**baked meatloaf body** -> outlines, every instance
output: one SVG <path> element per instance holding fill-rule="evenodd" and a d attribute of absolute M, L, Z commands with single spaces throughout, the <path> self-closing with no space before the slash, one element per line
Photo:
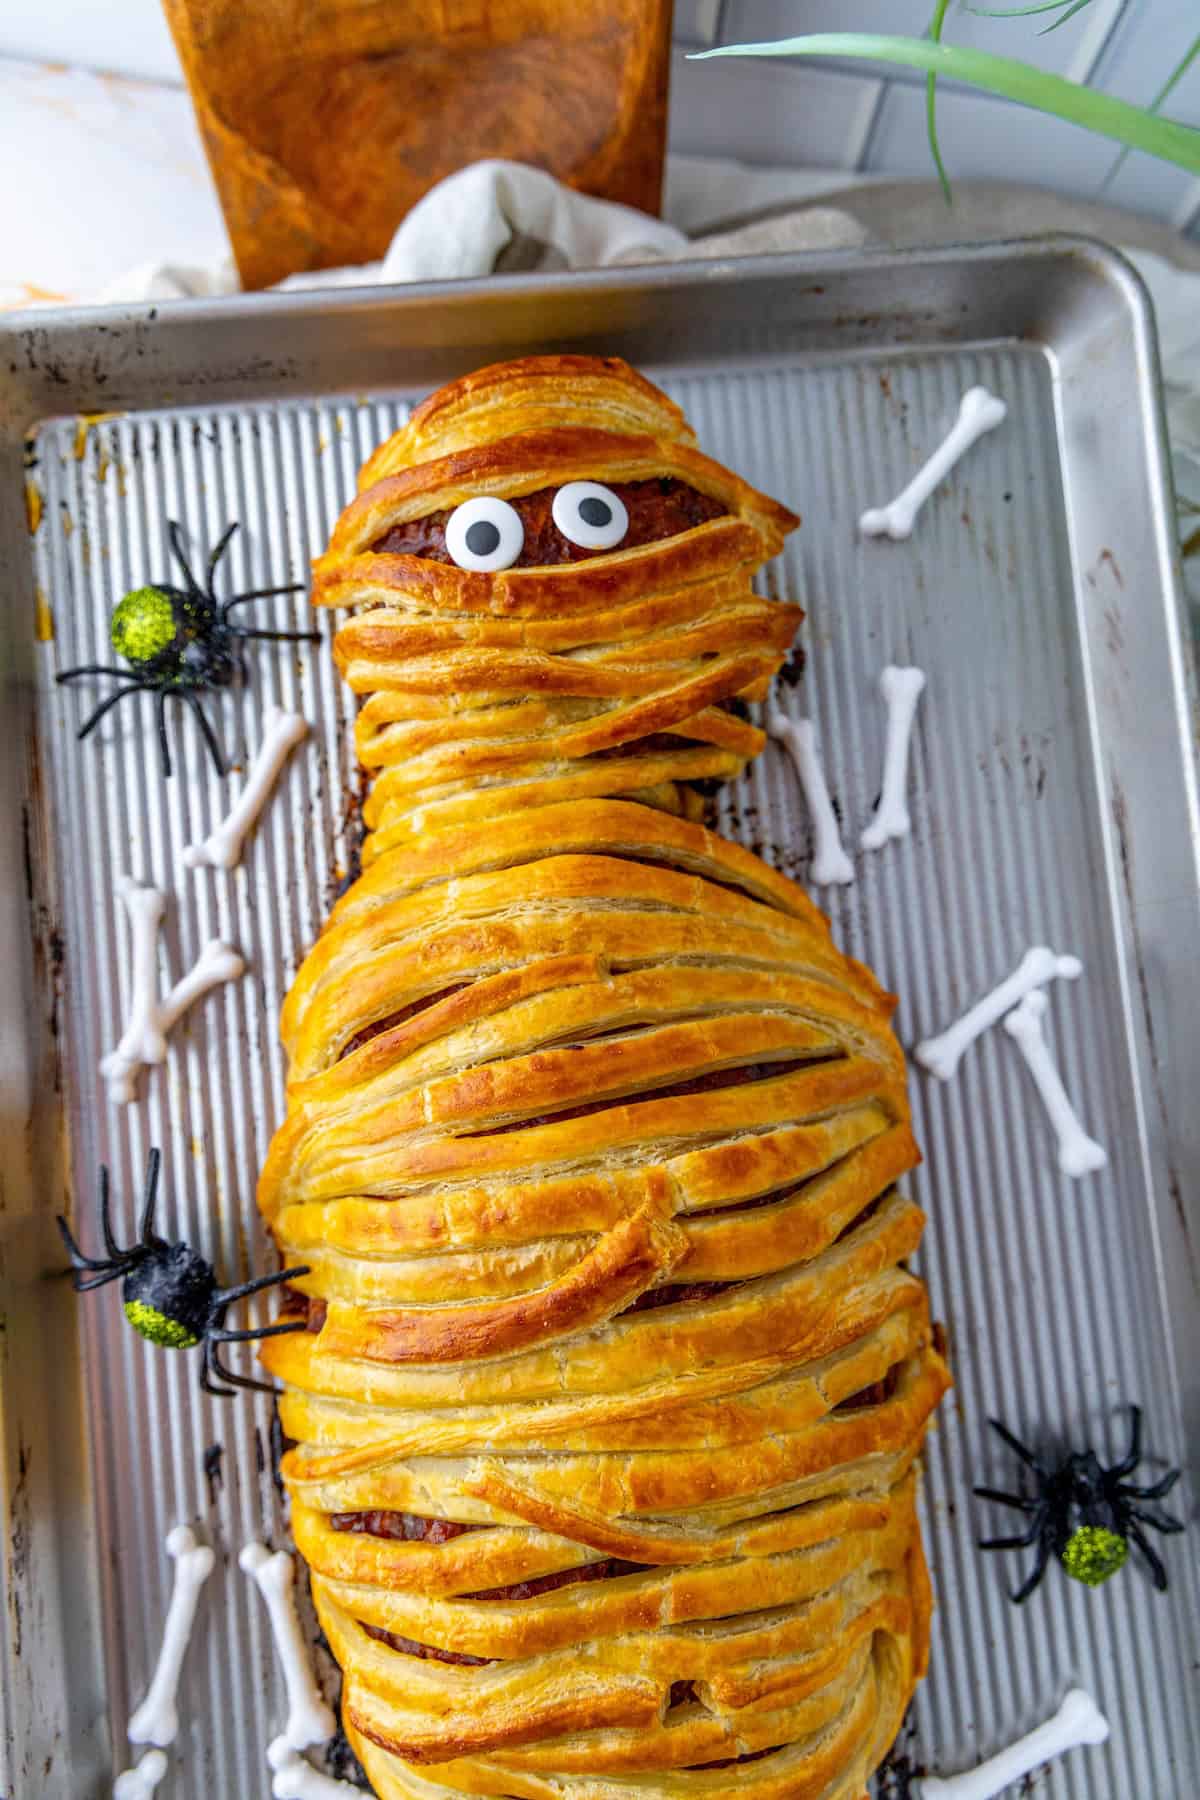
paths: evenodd
<path fill-rule="evenodd" d="M 760 1800 L 858 1800 L 895 1734 L 926 1661 L 930 1595 L 914 1507 L 917 1451 L 948 1377 L 931 1330 L 925 1288 L 904 1266 L 920 1239 L 923 1215 L 897 1185 L 917 1161 L 890 995 L 832 944 L 826 921 L 798 886 L 700 823 L 706 784 L 736 776 L 764 742 L 743 704 L 763 698 L 803 615 L 750 585 L 797 519 L 698 450 L 678 408 L 621 361 L 554 355 L 492 367 L 442 388 L 374 455 L 315 570 L 315 602 L 350 609 L 334 651 L 359 701 L 357 749 L 371 779 L 363 867 L 303 964 L 284 1010 L 289 1106 L 261 1179 L 260 1204 L 285 1257 L 312 1269 L 300 1284 L 309 1330 L 267 1341 L 263 1361 L 283 1383 L 284 1474 L 319 1616 L 344 1672 L 344 1726 L 382 1800 L 488 1795 L 547 1800 L 678 1800 L 736 1792 Z"/>

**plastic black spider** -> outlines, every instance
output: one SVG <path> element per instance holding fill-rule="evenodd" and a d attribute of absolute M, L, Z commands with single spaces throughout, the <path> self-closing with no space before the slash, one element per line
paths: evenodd
<path fill-rule="evenodd" d="M 102 1166 L 100 1181 L 100 1221 L 107 1257 L 99 1261 L 83 1254 L 63 1215 L 56 1220 L 71 1259 L 75 1291 L 84 1293 L 123 1277 L 123 1306 L 127 1319 L 142 1336 L 160 1346 L 179 1350 L 204 1343 L 201 1385 L 208 1394 L 230 1397 L 235 1387 L 274 1392 L 272 1385 L 239 1375 L 222 1365 L 217 1346 L 223 1343 L 248 1342 L 305 1329 L 302 1320 L 243 1330 L 224 1330 L 224 1316 L 231 1303 L 308 1273 L 307 1267 L 288 1269 L 225 1290 L 217 1285 L 213 1266 L 183 1242 L 169 1243 L 154 1233 L 153 1224 L 161 1156 L 155 1148 L 149 1157 L 138 1243 L 122 1250 L 114 1240 L 110 1222 L 108 1169 Z M 214 1377 L 232 1385 L 216 1386 Z"/>
<path fill-rule="evenodd" d="M 1147 1526 L 1168 1535 L 1184 1531 L 1184 1524 L 1153 1504 L 1168 1494 L 1182 1472 L 1173 1468 L 1151 1486 L 1133 1486 L 1124 1482 L 1142 1460 L 1142 1411 L 1137 1405 L 1130 1407 L 1132 1421 L 1129 1451 L 1119 1463 L 1106 1470 L 1093 1450 L 1072 1454 L 1051 1470 L 995 1418 L 988 1422 L 1036 1477 L 1037 1493 L 1015 1495 L 980 1486 L 973 1490 L 979 1497 L 1023 1511 L 1029 1518 L 1028 1530 L 1021 1535 L 980 1541 L 984 1551 L 1037 1546 L 1034 1568 L 1011 1599 L 1020 1605 L 1040 1583 L 1052 1552 L 1060 1559 L 1069 1577 L 1097 1587 L 1125 1565 L 1130 1539 L 1145 1557 L 1156 1589 L 1166 1591 L 1168 1584 L 1166 1570 L 1141 1528 Z"/>
<path fill-rule="evenodd" d="M 165 716 L 167 698 L 182 699 L 196 717 L 219 776 L 226 772 L 221 748 L 199 697 L 200 690 L 229 686 L 237 675 L 248 676 L 242 647 L 247 640 L 319 642 L 319 633 L 253 629 L 230 623 L 232 609 L 255 600 L 302 590 L 300 583 L 254 590 L 219 602 L 212 589 L 216 570 L 237 528 L 237 520 L 229 524 L 207 560 L 204 584 L 198 583 L 188 562 L 178 522 L 168 521 L 169 543 L 187 584 L 182 588 L 165 582 L 132 590 L 117 604 L 110 622 L 110 643 L 130 666 L 129 670 L 103 665 L 85 665 L 58 673 L 59 684 L 92 675 L 107 675 L 125 684 L 95 709 L 76 735 L 85 739 L 111 709 L 130 694 L 149 692 L 158 695 L 158 735 L 164 776 L 172 775 Z"/>

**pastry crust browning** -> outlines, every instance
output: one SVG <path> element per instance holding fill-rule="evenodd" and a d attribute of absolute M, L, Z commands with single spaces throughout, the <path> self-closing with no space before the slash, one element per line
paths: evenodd
<path fill-rule="evenodd" d="M 362 701 L 356 744 L 372 777 L 364 867 L 303 964 L 283 1013 L 289 1107 L 262 1174 L 259 1202 L 285 1257 L 312 1270 L 299 1284 L 309 1330 L 268 1340 L 263 1361 L 283 1381 L 284 1473 L 320 1619 L 343 1670 L 345 1727 L 381 1799 L 692 1800 L 738 1791 L 759 1800 L 861 1800 L 926 1666 L 930 1598 L 915 1510 L 916 1456 L 948 1375 L 933 1339 L 924 1287 L 907 1269 L 924 1220 L 898 1185 L 917 1161 L 889 995 L 837 947 L 803 890 L 700 824 L 696 780 L 735 776 L 763 742 L 739 702 L 761 698 L 792 640 L 800 609 L 756 595 L 750 581 L 796 518 L 700 453 L 673 403 L 615 359 L 544 357 L 484 370 L 439 390 L 372 459 L 315 572 L 317 602 L 355 609 L 336 635 L 337 664 Z M 620 482 L 674 477 L 721 503 L 722 514 L 673 536 L 567 563 L 486 574 L 376 547 L 391 529 L 481 494 L 517 497 L 574 479 Z"/>

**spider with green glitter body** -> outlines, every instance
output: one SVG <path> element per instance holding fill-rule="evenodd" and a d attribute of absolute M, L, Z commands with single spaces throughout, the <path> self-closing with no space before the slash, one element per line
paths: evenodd
<path fill-rule="evenodd" d="M 188 562 L 178 522 L 168 521 L 169 545 L 186 581 L 183 588 L 166 582 L 140 587 L 124 595 L 112 614 L 109 636 L 113 649 L 131 666 L 127 669 L 103 665 L 84 665 L 58 673 L 59 684 L 94 675 L 105 675 L 125 684 L 99 704 L 76 734 L 85 739 L 112 708 L 129 695 L 148 692 L 158 697 L 158 736 L 164 776 L 173 774 L 166 728 L 166 700 L 181 699 L 194 714 L 219 776 L 225 773 L 225 761 L 218 740 L 199 696 L 203 690 L 227 687 L 239 676 L 248 676 L 243 647 L 248 640 L 318 642 L 319 633 L 253 629 L 231 622 L 232 610 L 248 602 L 301 590 L 298 584 L 253 590 L 221 602 L 214 593 L 215 573 L 237 527 L 236 520 L 229 525 L 208 557 L 203 584 L 197 581 Z"/>
<path fill-rule="evenodd" d="M 1142 1411 L 1132 1405 L 1131 1441 L 1124 1459 L 1106 1469 L 1092 1450 L 1072 1453 L 1052 1469 L 994 1418 L 988 1422 L 1035 1476 L 1035 1494 L 1012 1494 L 985 1487 L 975 1487 L 977 1496 L 1025 1512 L 1029 1521 L 1027 1530 L 1019 1535 L 981 1541 L 984 1551 L 1036 1547 L 1035 1565 L 1011 1599 L 1020 1605 L 1040 1583 L 1052 1555 L 1057 1556 L 1068 1576 L 1086 1585 L 1099 1586 L 1125 1566 L 1131 1541 L 1143 1555 L 1156 1588 L 1164 1592 L 1169 1584 L 1164 1564 L 1146 1538 L 1145 1527 L 1168 1535 L 1184 1531 L 1184 1524 L 1157 1506 L 1180 1477 L 1181 1469 L 1171 1469 L 1152 1485 L 1136 1486 L 1127 1481 L 1142 1460 Z"/>
<path fill-rule="evenodd" d="M 56 1221 L 69 1254 L 75 1291 L 86 1292 L 122 1278 L 124 1315 L 139 1334 L 161 1348 L 184 1349 L 203 1344 L 202 1387 L 213 1396 L 228 1396 L 238 1387 L 274 1393 L 272 1385 L 238 1375 L 220 1362 L 220 1344 L 252 1341 L 305 1329 L 304 1321 L 291 1320 L 259 1328 L 226 1330 L 224 1318 L 231 1303 L 309 1273 L 306 1267 L 287 1269 L 228 1289 L 218 1286 L 212 1265 L 184 1242 L 169 1243 L 154 1232 L 154 1215 L 161 1158 L 157 1149 L 150 1152 L 138 1242 L 126 1249 L 119 1248 L 111 1229 L 108 1169 L 101 1167 L 100 1220 L 106 1255 L 102 1260 L 86 1257 L 61 1214 Z"/>

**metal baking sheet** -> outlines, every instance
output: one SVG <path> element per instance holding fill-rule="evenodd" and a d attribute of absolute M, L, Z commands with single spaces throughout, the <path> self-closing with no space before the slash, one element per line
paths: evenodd
<path fill-rule="evenodd" d="M 1076 1754 L 1037 1779 L 1048 1800 L 1185 1800 L 1200 1789 L 1198 1535 L 1165 1544 L 1173 1585 L 1163 1598 L 1135 1571 L 1092 1593 L 1056 1575 L 1019 1611 L 1003 1595 L 1016 1559 L 983 1558 L 973 1539 L 996 1522 L 969 1495 L 973 1479 L 1011 1480 L 984 1421 L 996 1412 L 1023 1434 L 1121 1449 L 1127 1399 L 1147 1407 L 1147 1442 L 1165 1459 L 1200 1451 L 1196 1237 L 1200 1126 L 1195 960 L 1200 934 L 1192 696 L 1179 601 L 1151 318 L 1137 278 L 1114 253 L 1076 239 L 923 254 L 750 260 L 395 291 L 303 295 L 0 320 L 0 630 L 7 752 L 0 763 L 0 953 L 8 987 L 0 1032 L 4 1616 L 7 1796 L 100 1796 L 128 1757 L 124 1726 L 152 1671 L 169 1588 L 162 1536 L 187 1519 L 218 1549 L 182 1685 L 183 1727 L 161 1792 L 178 1800 L 247 1800 L 269 1788 L 263 1749 L 281 1719 L 281 1690 L 259 1600 L 235 1562 L 248 1537 L 284 1542 L 267 1401 L 204 1399 L 193 1355 L 156 1353 L 128 1331 L 110 1294 L 74 1300 L 50 1221 L 73 1182 L 86 1230 L 98 1162 L 111 1163 L 126 1234 L 149 1145 L 165 1150 L 165 1223 L 212 1255 L 230 1282 L 263 1263 L 253 1183 L 282 1100 L 277 1007 L 348 862 L 354 812 L 348 703 L 326 650 L 254 650 L 254 685 L 219 702 L 225 742 L 243 761 L 267 701 L 300 708 L 315 724 L 234 876 L 183 871 L 179 851 L 220 816 L 225 801 L 190 726 L 178 734 L 179 776 L 159 779 L 150 717 L 130 703 L 82 746 L 72 735 L 93 695 L 53 688 L 54 670 L 106 656 L 107 617 L 120 594 L 166 570 L 165 518 L 177 517 L 196 546 L 240 518 L 230 571 L 239 588 L 304 578 L 370 449 L 404 417 L 408 400 L 479 362 L 543 347 L 619 352 L 659 379 L 689 412 L 704 448 L 804 513 L 805 524 L 765 579 L 807 606 L 807 674 L 786 703 L 815 717 L 847 835 L 854 839 L 876 799 L 884 724 L 875 678 L 889 659 L 928 670 L 912 761 L 912 838 L 859 860 L 855 885 L 823 894 L 841 941 L 898 992 L 905 1043 L 945 1024 L 1041 941 L 1082 955 L 1087 973 L 1054 995 L 1050 1032 L 1070 1091 L 1112 1154 L 1108 1171 L 1075 1185 L 1058 1176 L 1046 1122 L 1013 1044 L 993 1031 L 945 1088 L 913 1069 L 916 1124 L 927 1158 L 913 1185 L 931 1220 L 922 1259 L 958 1377 L 929 1451 L 924 1507 L 939 1604 L 932 1668 L 902 1748 L 913 1767 L 961 1769 L 1040 1720 L 1075 1680 L 1093 1689 L 1114 1725 L 1108 1747 Z M 239 944 L 251 973 L 200 1005 L 131 1109 L 109 1105 L 96 1066 L 118 1035 L 130 954 L 113 881 L 125 870 L 171 891 L 164 947 L 177 974 L 211 935 Z M 908 545 L 862 542 L 856 514 L 899 489 L 978 380 L 1005 396 L 1011 415 L 937 493 Z M 719 804 L 726 828 L 803 879 L 809 831 L 790 765 L 771 748 Z M 302 617 L 302 599 L 268 603 L 278 626 Z"/>

